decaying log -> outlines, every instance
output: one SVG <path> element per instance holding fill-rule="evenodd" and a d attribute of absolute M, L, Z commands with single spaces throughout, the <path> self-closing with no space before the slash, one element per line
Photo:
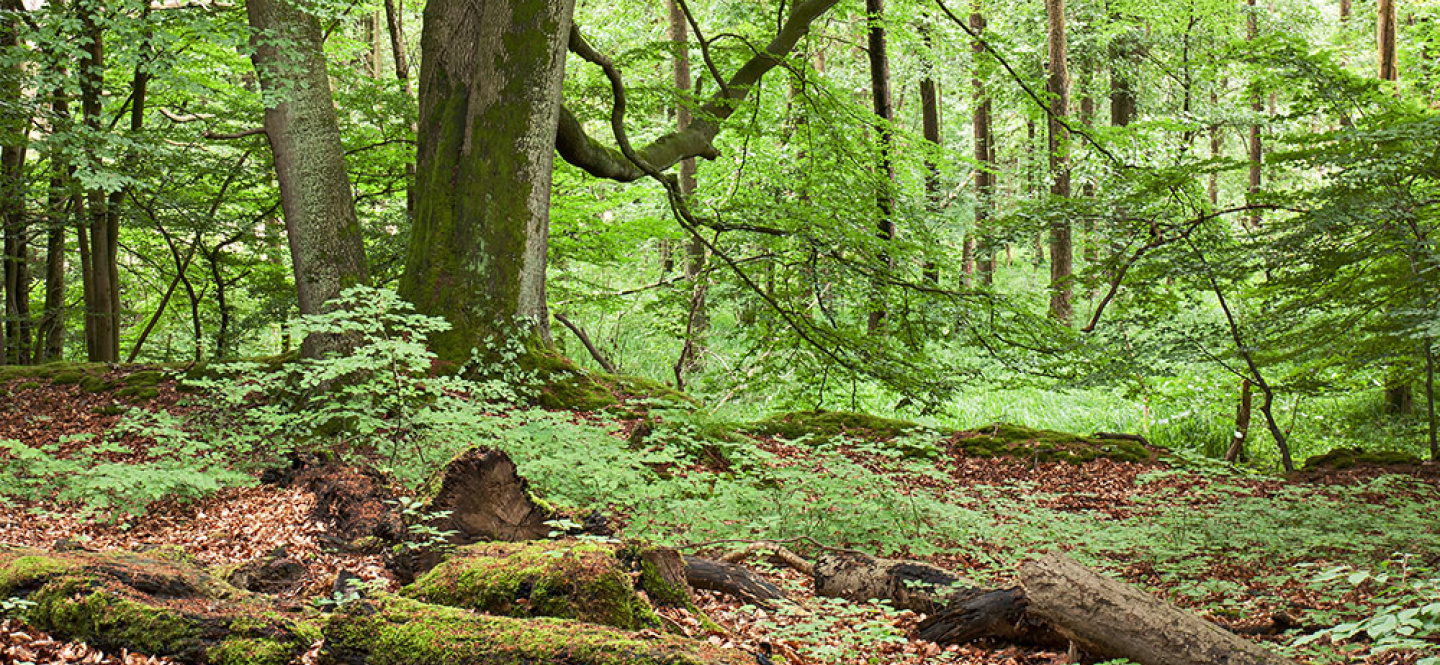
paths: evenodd
<path fill-rule="evenodd" d="M 980 591 L 975 585 L 943 569 L 920 562 L 879 558 L 857 553 L 829 552 L 818 557 L 814 566 L 814 587 L 817 595 L 842 598 L 859 602 L 875 599 L 888 600 L 893 607 L 926 614 L 933 614 L 946 605 L 956 596 Z"/>
<path fill-rule="evenodd" d="M 322 614 L 232 587 L 189 564 L 122 553 L 64 552 L 0 547 L 0 597 L 20 597 L 36 603 L 25 612 L 28 624 L 63 639 L 83 641 L 108 650 L 124 649 L 191 663 L 279 663 L 296 662 L 347 663 L 491 665 L 522 662 L 561 665 L 598 665 L 622 662 L 645 665 L 751 665 L 755 660 L 750 655 L 652 631 L 632 632 L 575 621 L 491 616 L 379 592 L 331 606 Z"/>
<path fill-rule="evenodd" d="M 718 559 L 721 563 L 737 564 L 754 554 L 758 552 L 769 552 L 773 561 L 777 561 L 808 577 L 814 575 L 814 564 L 806 560 L 790 550 L 776 543 L 765 541 L 749 543 L 745 548 L 727 553 Z"/>
<path fill-rule="evenodd" d="M 1026 611 L 1028 603 L 1024 590 L 1019 588 L 994 590 L 970 590 L 952 599 L 949 605 L 921 622 L 917 629 L 917 638 L 944 644 L 961 644 L 984 638 L 995 639 L 1010 643 L 1054 647 L 1065 646 L 1067 641 L 1049 626 Z"/>
<path fill-rule="evenodd" d="M 713 590 L 733 596 L 751 604 L 767 608 L 775 608 L 778 601 L 787 600 L 786 595 L 779 588 L 743 567 L 698 557 L 684 556 L 686 580 L 690 586 L 696 589 Z"/>
<path fill-rule="evenodd" d="M 1101 575 L 1060 554 L 1051 554 L 1039 560 L 1026 563 L 1020 568 L 1020 576 L 1030 604 L 1029 612 L 1047 621 L 1084 651 L 1094 656 L 1116 658 L 1123 657 L 1145 665 L 1296 665 L 1295 661 L 1281 657 L 1216 625 L 1119 581 Z"/>

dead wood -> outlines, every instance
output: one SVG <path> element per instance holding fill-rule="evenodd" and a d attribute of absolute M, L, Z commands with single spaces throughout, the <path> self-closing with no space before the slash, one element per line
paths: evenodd
<path fill-rule="evenodd" d="M 779 588 L 743 567 L 698 557 L 684 556 L 686 579 L 689 585 L 696 589 L 712 590 L 730 595 L 750 604 L 772 609 L 777 607 L 777 601 L 789 600 Z"/>
<path fill-rule="evenodd" d="M 828 552 L 817 558 L 814 568 L 814 582 L 817 595 L 842 598 L 860 602 L 873 599 L 886 600 L 894 607 L 932 615 L 949 603 L 952 598 L 967 592 L 981 591 L 973 584 L 943 569 L 920 562 L 879 558 L 857 553 Z"/>
<path fill-rule="evenodd" d="M 25 616 L 30 625 L 61 639 L 85 642 L 107 650 L 125 650 L 192 663 L 238 662 L 399 663 L 447 663 L 457 665 L 497 665 L 520 662 L 559 665 L 598 665 L 622 662 L 643 665 L 751 665 L 755 659 L 747 654 L 652 631 L 632 632 L 582 622 L 556 619 L 530 620 L 493 616 L 378 592 L 329 604 L 324 614 L 237 589 L 187 563 L 124 553 L 54 552 L 0 546 L 0 595 L 33 601 Z"/>
<path fill-rule="evenodd" d="M 748 544 L 745 548 L 733 551 L 721 556 L 718 560 L 723 563 L 737 564 L 754 554 L 760 552 L 768 551 L 773 559 L 807 576 L 814 576 L 814 564 L 786 548 L 775 543 L 762 541 Z"/>
<path fill-rule="evenodd" d="M 1098 657 L 1127 658 L 1143 665 L 1296 665 L 1295 661 L 1281 657 L 1216 625 L 1119 581 L 1103 576 L 1060 554 L 1053 554 L 1021 566 L 1020 575 L 1029 603 L 1028 612 L 1048 622 L 1085 652 Z"/>
<path fill-rule="evenodd" d="M 961 644 L 984 638 L 995 639 L 1011 643 L 1055 647 L 1064 647 L 1067 641 L 1046 623 L 1027 613 L 1028 602 L 1023 589 L 1017 587 L 997 590 L 971 589 L 952 599 L 949 605 L 921 622 L 917 628 L 917 638 L 944 644 Z"/>

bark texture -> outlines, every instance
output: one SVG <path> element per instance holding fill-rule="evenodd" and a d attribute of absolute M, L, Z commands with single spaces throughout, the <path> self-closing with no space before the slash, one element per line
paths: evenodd
<path fill-rule="evenodd" d="M 572 0 L 432 0 L 425 7 L 420 79 L 419 144 L 415 219 L 400 293 L 423 314 L 443 316 L 453 327 L 432 337 L 431 345 L 442 360 L 462 364 L 488 335 L 522 339 L 530 346 L 549 346 L 545 285 L 551 175 L 567 41 L 574 9 Z"/>
<path fill-rule="evenodd" d="M 991 101 L 985 86 L 986 71 L 982 66 L 986 47 L 978 37 L 972 41 L 974 69 L 972 74 L 973 108 L 972 120 L 974 147 L 974 159 L 977 165 L 973 175 L 976 199 L 974 215 L 975 231 L 981 238 L 979 269 L 982 283 L 988 285 L 992 283 L 996 265 L 995 247 L 985 237 L 994 209 L 994 191 L 996 183 L 994 156 L 994 138 L 991 119 Z M 983 36 L 986 24 L 982 11 L 982 0 L 975 0 L 969 19 L 969 25 L 976 36 Z"/>
<path fill-rule="evenodd" d="M 1068 136 L 1065 121 L 1069 111 L 1070 78 L 1068 71 L 1068 53 L 1065 10 L 1065 0 L 1046 0 L 1047 24 L 1047 92 L 1050 98 L 1048 144 L 1052 195 L 1058 199 L 1068 198 L 1070 194 L 1070 178 Z M 1050 221 L 1050 254 L 1051 281 L 1050 316 L 1068 326 L 1073 317 L 1071 276 L 1073 271 L 1073 257 L 1070 220 L 1062 216 Z"/>
<path fill-rule="evenodd" d="M 368 269 L 322 49 L 323 38 L 318 20 L 285 0 L 246 0 L 249 22 L 254 31 L 252 58 L 257 69 L 266 104 L 264 127 L 273 152 L 296 283 L 301 315 L 325 312 L 325 304 L 347 287 L 368 283 Z M 312 358 L 339 347 L 339 340 L 314 337 L 305 341 L 304 352 Z"/>
<path fill-rule="evenodd" d="M 1029 612 L 1046 620 L 1089 654 L 1102 657 L 1123 657 L 1145 665 L 1297 665 L 1294 661 L 1279 656 L 1260 646 L 1126 584 L 1095 573 L 1064 555 L 1052 554 L 1042 559 L 1024 564 L 1019 572 L 1030 603 Z"/>
<path fill-rule="evenodd" d="M 1397 24 L 1395 0 L 1378 0 L 1377 19 L 1378 79 L 1393 81 L 1398 80 L 1396 37 Z"/>

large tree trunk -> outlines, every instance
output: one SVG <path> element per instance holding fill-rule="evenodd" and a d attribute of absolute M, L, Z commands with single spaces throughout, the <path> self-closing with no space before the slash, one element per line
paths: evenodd
<path fill-rule="evenodd" d="M 1050 101 L 1048 144 L 1052 196 L 1061 199 L 1070 197 L 1070 174 L 1068 152 L 1068 131 L 1065 125 L 1069 104 L 1068 50 L 1065 17 L 1065 0 L 1046 0 L 1048 32 L 1047 45 L 1047 91 Z M 1071 277 L 1073 262 L 1070 222 L 1068 218 L 1058 217 L 1050 222 L 1050 243 L 1051 293 L 1049 313 L 1054 319 L 1068 326 L 1073 316 Z"/>
<path fill-rule="evenodd" d="M 890 241 L 895 235 L 893 185 L 895 173 L 891 155 L 893 113 L 889 65 L 886 47 L 886 40 L 884 0 L 865 0 L 866 12 L 869 25 L 867 37 L 873 107 L 879 141 L 879 158 L 878 171 L 882 174 L 877 195 L 877 205 L 879 212 L 878 233 L 881 240 Z M 873 300 L 867 323 L 867 330 L 872 333 L 878 332 L 886 315 L 881 289 L 875 283 L 872 295 Z M 879 270 L 887 271 L 893 267 L 893 258 L 885 251 L 879 257 Z"/>
<path fill-rule="evenodd" d="M 432 337 L 431 346 L 442 360 L 462 364 L 487 337 L 518 338 L 529 347 L 550 345 L 545 294 L 546 250 L 551 179 L 566 47 L 573 11 L 572 0 L 431 0 L 425 7 L 420 84 L 420 120 L 416 215 L 400 292 L 424 314 L 443 316 L 453 328 Z"/>
<path fill-rule="evenodd" d="M 118 362 L 118 323 L 115 314 L 118 310 L 118 286 L 113 281 L 116 244 L 110 240 L 118 234 L 112 233 L 109 224 L 116 219 L 108 215 L 106 193 L 100 190 L 86 192 L 88 228 L 83 231 L 88 247 L 81 253 L 87 266 L 82 272 L 86 279 L 86 333 L 89 360 L 97 362 Z M 82 53 L 79 70 L 80 88 L 84 121 L 90 131 L 102 131 L 102 91 L 104 76 L 104 33 L 97 15 L 103 10 L 103 3 L 94 2 L 77 2 L 82 33 L 89 41 Z"/>
<path fill-rule="evenodd" d="M 1145 665 L 1296 665 L 1295 661 L 1280 657 L 1260 646 L 1126 584 L 1097 574 L 1064 555 L 1053 554 L 1042 559 L 1024 564 L 1019 571 L 1029 601 L 1029 612 L 1048 621 L 1090 655 L 1114 658 L 1123 657 Z"/>
<path fill-rule="evenodd" d="M 246 0 L 249 23 L 256 33 L 252 58 L 268 102 L 263 123 L 273 152 L 296 283 L 301 315 L 323 313 L 325 304 L 347 287 L 368 283 L 368 269 L 329 83 L 318 20 L 285 0 Z M 314 336 L 302 345 L 306 355 L 313 357 L 338 348 L 339 340 Z"/>

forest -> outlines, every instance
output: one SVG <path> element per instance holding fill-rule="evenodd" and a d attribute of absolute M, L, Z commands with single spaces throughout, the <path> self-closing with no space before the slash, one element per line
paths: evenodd
<path fill-rule="evenodd" d="M 0 0 L 0 663 L 957 664 L 1440 664 L 1440 465 L 1435 380 L 1440 317 L 1440 144 L 1440 1 L 1411 0 Z"/>

